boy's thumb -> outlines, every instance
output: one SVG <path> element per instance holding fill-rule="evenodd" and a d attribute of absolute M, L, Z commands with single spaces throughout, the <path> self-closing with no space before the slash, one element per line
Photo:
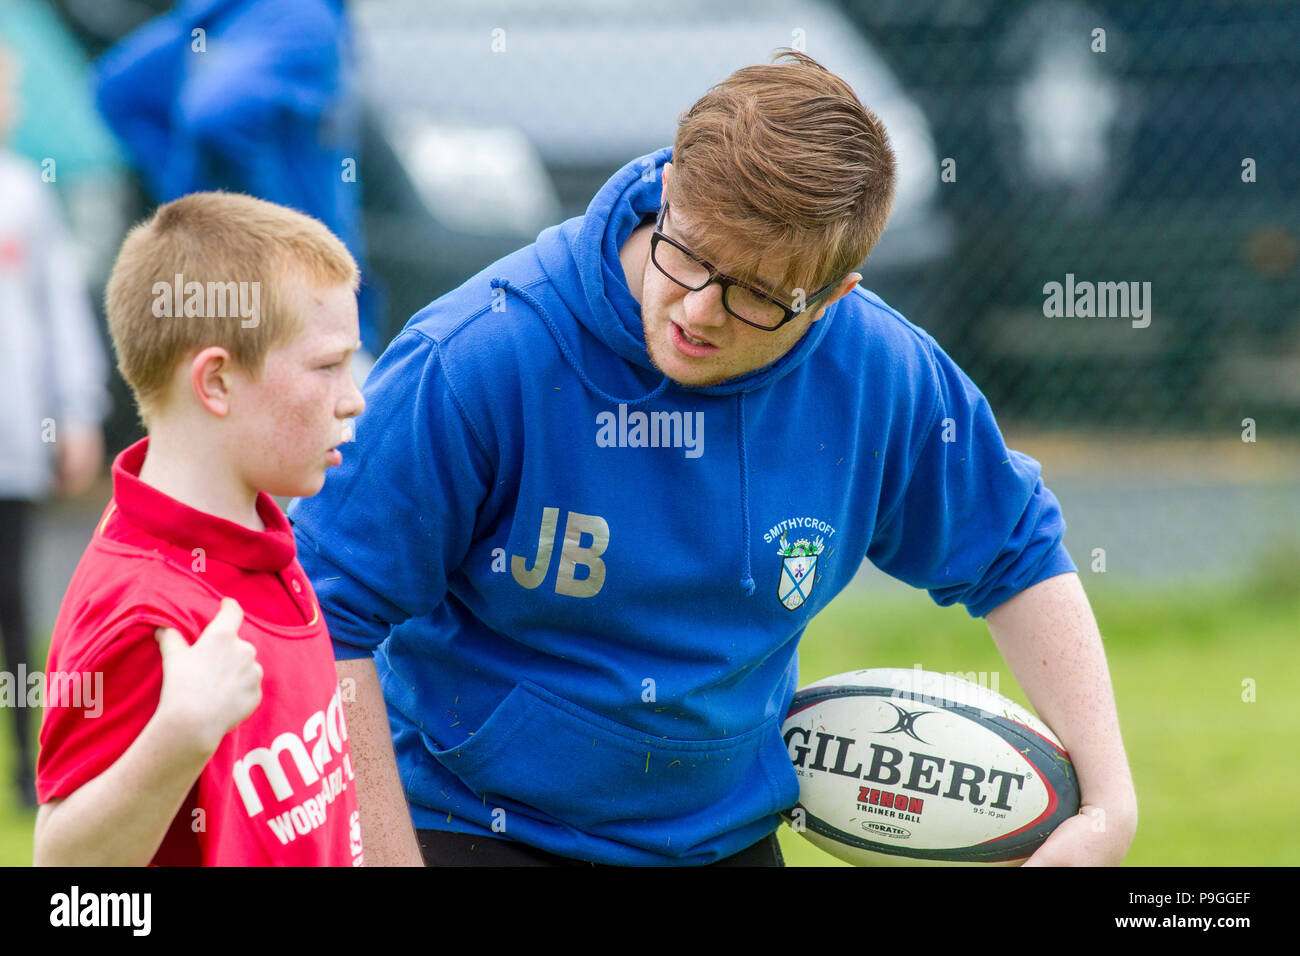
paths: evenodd
<path fill-rule="evenodd" d="M 164 660 L 178 649 L 186 648 L 187 643 L 182 635 L 175 628 L 165 627 L 160 627 L 155 629 L 155 637 L 158 643 L 160 651 Z"/>

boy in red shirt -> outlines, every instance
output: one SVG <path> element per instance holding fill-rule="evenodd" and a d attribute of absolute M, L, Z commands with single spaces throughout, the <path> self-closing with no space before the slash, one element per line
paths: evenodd
<path fill-rule="evenodd" d="M 196 193 L 167 204 L 127 235 L 107 287 L 108 318 L 120 369 L 132 389 L 149 435 L 120 454 L 113 465 L 114 494 L 72 579 L 58 615 L 49 656 L 47 701 L 37 771 L 36 863 L 58 865 L 361 865 L 362 857 L 358 804 L 343 708 L 329 637 L 311 585 L 298 564 L 292 531 L 272 495 L 309 496 L 318 492 L 365 403 L 350 374 L 350 357 L 358 347 L 357 266 L 343 244 L 315 219 L 267 202 L 234 194 Z"/>

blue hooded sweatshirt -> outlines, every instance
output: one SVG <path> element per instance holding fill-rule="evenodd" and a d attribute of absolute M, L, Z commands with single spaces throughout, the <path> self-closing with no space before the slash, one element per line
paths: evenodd
<path fill-rule="evenodd" d="M 352 80 L 350 32 L 342 0 L 185 0 L 169 12 L 142 25 L 96 62 L 96 92 L 99 109 L 134 161 L 154 198 L 163 203 L 195 191 L 222 189 L 246 193 L 315 216 L 340 237 L 360 264 L 365 262 L 359 184 L 346 176 L 348 160 L 358 157 L 357 94 Z M 377 326 L 380 299 L 371 274 L 366 275 L 359 304 L 362 337 L 368 350 L 377 352 L 382 345 Z"/>
<path fill-rule="evenodd" d="M 514 839 L 566 856 L 613 864 L 705 864 L 736 852 L 771 833 L 798 795 L 798 783 L 779 731 L 798 683 L 796 648 L 809 620 L 851 581 L 864 556 L 891 574 L 979 617 L 1040 580 L 1075 569 L 1061 542 L 1065 525 L 1035 461 L 1006 448 L 985 398 L 930 337 L 860 287 L 835 303 L 787 354 L 771 365 L 715 387 L 686 388 L 667 381 L 648 361 L 637 302 L 627 287 L 617 253 L 634 228 L 657 213 L 662 183 L 639 158 L 614 175 L 581 216 L 550 229 L 416 314 L 379 360 L 366 385 L 367 410 L 320 494 L 291 505 L 301 562 L 314 584 L 340 659 L 375 655 L 392 726 L 398 765 L 415 826 Z M 667 148 L 647 157 L 657 173 L 672 156 Z"/>

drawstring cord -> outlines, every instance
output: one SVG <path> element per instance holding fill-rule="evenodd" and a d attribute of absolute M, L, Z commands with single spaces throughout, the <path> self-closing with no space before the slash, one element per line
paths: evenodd
<path fill-rule="evenodd" d="M 621 399 L 610 395 L 594 384 L 581 367 L 544 307 L 535 297 L 502 277 L 490 279 L 491 288 L 512 292 L 535 312 L 547 328 L 564 358 L 587 390 L 609 404 L 638 405 L 652 400 L 664 393 L 670 381 L 666 374 L 655 389 L 639 398 L 633 399 Z M 743 575 L 739 583 L 741 589 L 746 596 L 752 596 L 757 589 L 752 577 L 749 546 L 750 530 L 748 475 L 744 412 L 744 392 L 738 394 L 738 446 L 741 498 Z"/>
<path fill-rule="evenodd" d="M 738 401 L 738 450 L 739 454 L 742 527 L 743 575 L 740 581 L 740 587 L 747 597 L 755 594 L 756 586 L 751 572 L 750 549 L 750 527 L 747 452 L 745 436 L 744 393 L 740 391 L 737 395 Z"/>

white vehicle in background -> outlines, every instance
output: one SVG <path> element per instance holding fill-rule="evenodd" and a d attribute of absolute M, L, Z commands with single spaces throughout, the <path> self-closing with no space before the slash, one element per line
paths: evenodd
<path fill-rule="evenodd" d="M 769 62 L 778 47 L 800 48 L 846 80 L 886 125 L 900 163 L 894 215 L 864 274 L 869 287 L 878 275 L 935 261 L 949 251 L 951 228 L 936 203 L 940 166 L 928 123 L 870 43 L 837 9 L 819 1 L 730 3 L 669 0 L 649 5 L 628 0 L 569 0 L 559 3 L 494 0 L 462 4 L 430 3 L 425 0 L 360 0 L 352 6 L 362 84 L 376 157 L 362 175 L 367 195 L 367 232 L 373 263 L 387 283 L 394 331 L 424 304 L 556 222 L 581 213 L 608 176 L 630 160 L 673 143 L 678 115 L 714 84 L 742 66 Z"/>

